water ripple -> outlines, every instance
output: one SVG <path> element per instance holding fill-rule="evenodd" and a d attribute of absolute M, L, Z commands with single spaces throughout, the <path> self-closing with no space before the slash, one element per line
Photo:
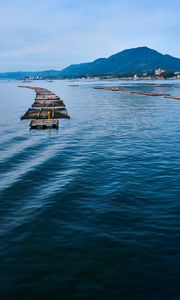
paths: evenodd
<path fill-rule="evenodd" d="M 179 286 L 180 252 L 179 236 L 180 224 L 180 193 L 179 186 L 180 176 L 179 172 L 180 166 L 179 152 L 180 148 L 180 106 L 178 101 L 167 100 L 157 97 L 149 97 L 105 91 L 94 90 L 91 83 L 81 83 L 76 89 L 69 86 L 66 81 L 56 81 L 51 83 L 41 82 L 37 84 L 50 88 L 62 97 L 67 106 L 71 119 L 67 121 L 61 121 L 59 131 L 29 131 L 28 122 L 21 122 L 19 118 L 32 102 L 32 94 L 24 101 L 27 91 L 19 91 L 14 83 L 10 83 L 13 95 L 9 92 L 6 103 L 1 103 L 6 118 L 7 106 L 12 108 L 12 99 L 14 104 L 14 109 L 10 119 L 12 123 L 6 127 L 2 118 L 0 122 L 1 134 L 0 179 L 0 232 L 1 238 L 0 255 L 2 259 L 0 277 L 1 281 L 0 294 L 2 299 L 27 299 L 46 298 L 53 293 L 55 300 L 61 293 L 62 299 L 90 299 L 100 297 L 104 299 L 177 299 Z M 150 91 L 155 87 L 148 87 Z M 18 97 L 13 96 L 18 92 Z"/>

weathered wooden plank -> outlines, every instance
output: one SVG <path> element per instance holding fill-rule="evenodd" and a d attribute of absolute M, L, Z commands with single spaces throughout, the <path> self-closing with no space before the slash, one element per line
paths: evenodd
<path fill-rule="evenodd" d="M 28 109 L 28 111 L 20 118 L 23 119 L 31 119 L 35 118 L 36 119 L 38 115 L 38 114 L 40 111 L 40 109 Z"/>
<path fill-rule="evenodd" d="M 35 91 L 37 95 L 55 95 L 55 93 L 48 91 Z"/>
<path fill-rule="evenodd" d="M 66 118 L 70 119 L 70 115 L 69 117 L 67 110 L 61 111 L 61 109 L 57 108 L 58 109 L 54 109 L 54 118 Z"/>
<path fill-rule="evenodd" d="M 58 129 L 59 125 L 59 121 L 58 120 L 54 120 L 50 119 L 52 120 L 32 120 L 30 124 L 31 129 L 43 129 L 54 128 Z"/>
<path fill-rule="evenodd" d="M 40 95 L 36 96 L 35 100 L 60 100 L 60 97 L 56 95 Z"/>
<path fill-rule="evenodd" d="M 50 118 L 56 119 L 61 118 L 70 118 L 66 109 L 67 108 L 53 108 L 55 109 L 49 108 L 43 108 L 39 109 L 30 109 L 20 118 L 23 119 L 48 119 L 48 114 L 50 111 Z"/>
<path fill-rule="evenodd" d="M 61 106 L 65 107 L 65 105 L 63 101 L 56 101 L 52 100 L 54 101 L 50 100 L 51 101 L 47 100 L 37 100 L 39 101 L 35 101 L 32 105 L 32 107 L 46 107 L 44 106 L 49 107 L 56 107 Z"/>

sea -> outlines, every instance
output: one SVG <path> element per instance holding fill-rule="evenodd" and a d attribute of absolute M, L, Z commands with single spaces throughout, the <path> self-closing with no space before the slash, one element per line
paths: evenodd
<path fill-rule="evenodd" d="M 56 300 L 82 299 L 123 300 L 180 300 L 180 101 L 155 96 L 151 97 L 142 95 L 93 89 L 98 86 L 125 86 L 137 89 L 137 82 L 80 80 L 76 81 L 66 80 L 21 82 L 0 80 L 0 246 L 0 300 L 45 300 L 49 299 Z M 17 86 L 26 85 L 44 87 L 59 95 L 64 102 L 70 115 L 70 120 L 60 120 L 59 129 L 45 130 L 30 130 L 29 126 L 30 120 L 19 119 L 34 102 L 35 94 L 32 90 Z M 180 95 L 180 81 L 138 82 L 138 90 L 158 92 Z M 164 86 L 158 87 L 159 83 Z"/>

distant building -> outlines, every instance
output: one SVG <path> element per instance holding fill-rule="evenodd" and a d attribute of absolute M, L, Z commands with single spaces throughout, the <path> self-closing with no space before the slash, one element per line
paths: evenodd
<path fill-rule="evenodd" d="M 180 79 L 180 71 L 176 71 L 175 73 L 174 71 L 174 79 Z"/>
<path fill-rule="evenodd" d="M 164 73 L 166 72 L 166 71 L 159 68 L 160 69 L 155 70 L 155 76 L 160 76 Z"/>
<path fill-rule="evenodd" d="M 135 80 L 139 79 L 138 78 L 137 74 L 135 74 L 133 78 Z"/>

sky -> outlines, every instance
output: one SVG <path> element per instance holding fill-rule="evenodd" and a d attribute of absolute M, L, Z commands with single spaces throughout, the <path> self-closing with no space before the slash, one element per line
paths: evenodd
<path fill-rule="evenodd" d="M 179 37 L 180 21 L 180 0 L 137 0 L 37 0 L 26 1 L 22 0 L 14 0 L 8 1 L 0 0 L 0 72 L 49 70 L 52 69 L 60 70 L 71 64 L 93 61 L 94 60 L 101 57 L 108 57 L 122 50 L 142 46 L 146 46 L 156 50 L 164 54 L 168 54 L 180 58 L 180 41 Z"/>

